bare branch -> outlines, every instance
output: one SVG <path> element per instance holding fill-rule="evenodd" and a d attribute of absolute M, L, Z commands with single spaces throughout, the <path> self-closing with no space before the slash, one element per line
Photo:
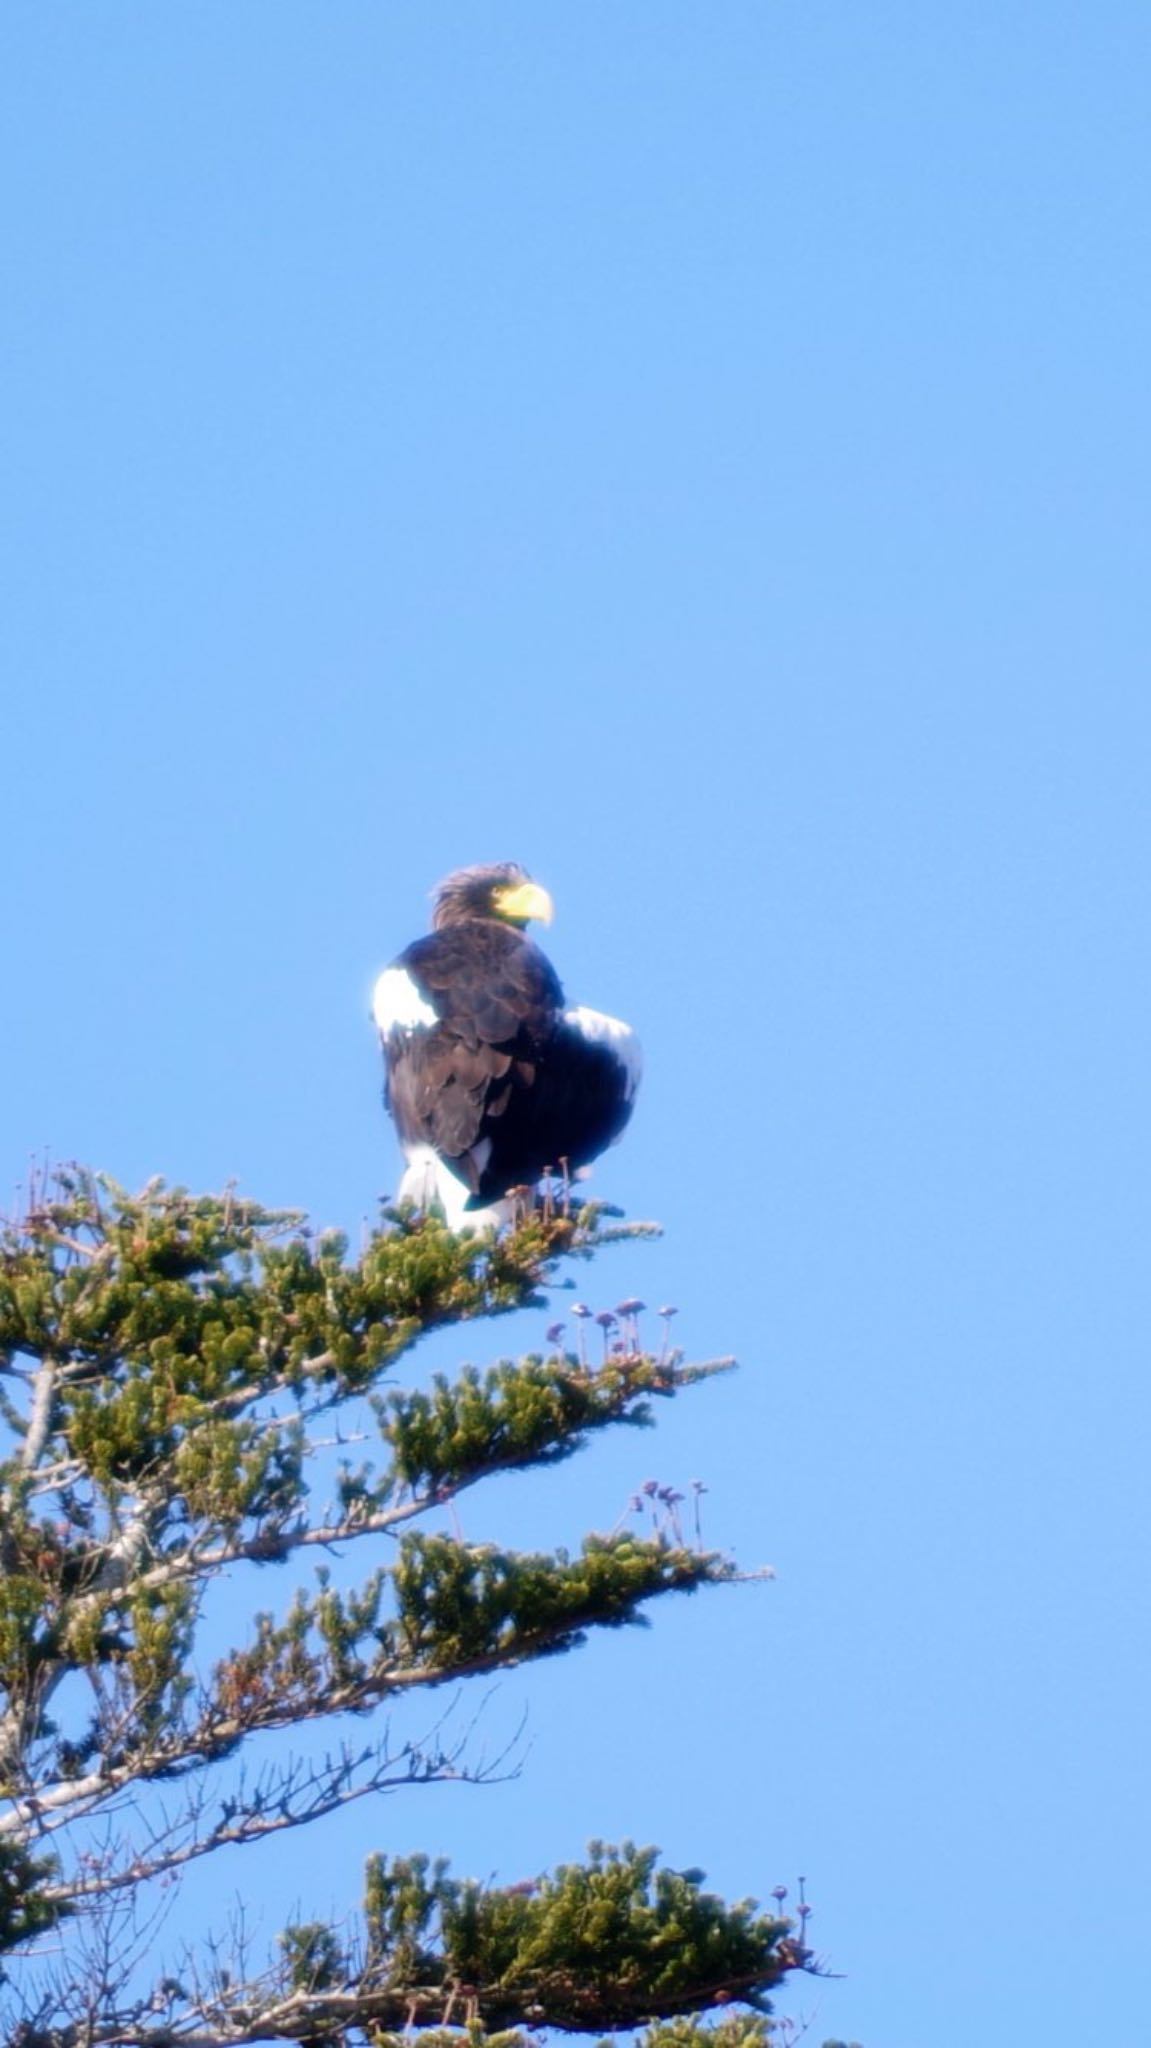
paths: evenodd
<path fill-rule="evenodd" d="M 117 1856 L 79 1880 L 44 1885 L 43 1896 L 53 1904 L 79 1904 L 165 1875 L 221 1848 L 243 1846 L 313 1822 L 367 1796 L 391 1792 L 409 1786 L 451 1782 L 484 1785 L 507 1781 L 516 1771 L 500 1771 L 499 1762 L 470 1769 L 461 1764 L 466 1736 L 449 1752 L 425 1750 L 409 1743 L 396 1757 L 383 1745 L 372 1745 L 356 1754 L 345 1744 L 338 1758 L 326 1757 L 321 1764 L 291 1763 L 281 1771 L 264 1773 L 248 1794 L 241 1781 L 234 1794 L 220 1800 L 218 1818 L 202 1827 L 210 1795 L 198 1794 L 185 1813 L 165 1827 L 152 1828 L 150 1841 L 139 1851 L 119 1849 Z M 356 1774 L 370 1764 L 367 1775 L 357 1782 Z"/>
<path fill-rule="evenodd" d="M 51 1433 L 54 1405 L 60 1369 L 58 1359 L 52 1353 L 45 1353 L 35 1375 L 33 1398 L 27 1430 L 20 1454 L 20 1466 L 25 1473 L 31 1474 L 39 1462 Z"/>

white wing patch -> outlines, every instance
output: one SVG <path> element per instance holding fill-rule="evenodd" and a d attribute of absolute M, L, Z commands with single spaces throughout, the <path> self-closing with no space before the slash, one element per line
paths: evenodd
<path fill-rule="evenodd" d="M 376 982 L 373 997 L 372 1012 L 379 1031 L 385 1036 L 394 1029 L 409 1030 L 432 1027 L 439 1021 L 436 1012 L 423 996 L 407 971 L 403 968 L 391 967 L 383 972 Z"/>
<path fill-rule="evenodd" d="M 628 1102 L 633 1099 L 642 1076 L 642 1048 L 633 1030 L 620 1020 L 585 1006 L 576 1006 L 565 1011 L 563 1020 L 590 1042 L 605 1045 L 613 1051 L 625 1070 L 625 1095 Z"/>

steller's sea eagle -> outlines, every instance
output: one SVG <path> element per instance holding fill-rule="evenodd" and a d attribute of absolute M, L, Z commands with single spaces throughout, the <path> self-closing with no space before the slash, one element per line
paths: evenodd
<path fill-rule="evenodd" d="M 508 1191 L 538 1182 L 546 1169 L 576 1173 L 619 1137 L 630 1116 L 641 1069 L 640 1047 L 630 1027 L 593 1009 L 568 1006 L 553 966 L 524 931 L 529 920 L 551 921 L 551 898 L 515 863 L 467 868 L 449 876 L 434 892 L 433 932 L 412 944 L 379 976 L 372 1006 L 386 1062 L 385 1102 L 394 1120 L 407 1163 L 398 1194 L 424 1207 L 438 1199 L 452 1228 L 503 1222 L 513 1213 Z"/>

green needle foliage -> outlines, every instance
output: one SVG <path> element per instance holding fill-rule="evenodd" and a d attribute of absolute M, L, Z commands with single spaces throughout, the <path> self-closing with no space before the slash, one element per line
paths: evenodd
<path fill-rule="evenodd" d="M 217 1944 L 157 1984 L 139 1976 L 150 1895 L 195 1860 L 323 1820 L 353 1799 L 410 1784 L 485 1775 L 437 1739 L 393 1749 L 379 1736 L 288 1765 L 258 1761 L 262 1733 L 395 1706 L 405 1695 L 573 1649 L 592 1631 L 637 1622 L 653 1598 L 732 1580 L 731 1563 L 683 1537 L 674 1494 L 656 1491 L 649 1534 L 588 1535 L 576 1553 L 518 1553 L 416 1525 L 489 1476 L 565 1459 L 611 1424 L 647 1425 L 654 1404 L 725 1368 L 640 1344 L 637 1303 L 602 1321 L 602 1357 L 589 1364 L 586 1343 L 522 1357 L 416 1389 L 395 1385 L 396 1365 L 426 1331 L 541 1305 L 562 1261 L 644 1233 L 587 1209 L 575 1218 L 538 1213 L 505 1238 L 452 1235 L 437 1219 L 390 1211 L 355 1259 L 339 1234 L 312 1235 L 300 1219 L 225 1195 L 195 1197 L 155 1182 L 137 1196 L 77 1167 L 43 1178 L 22 1217 L 0 1232 L 0 1979 L 20 2048 L 300 2041 L 350 2048 L 419 2029 L 434 2048 L 465 2038 L 497 2048 L 549 2027 L 594 2033 L 648 2023 L 650 2048 L 692 2048 L 708 2014 L 714 2048 L 752 2048 L 766 2037 L 771 1988 L 812 1959 L 790 1922 L 707 1894 L 700 1873 L 660 1870 L 653 1851 L 593 1845 L 587 1863 L 503 1888 L 456 1879 L 424 1857 L 370 1859 L 360 1918 L 350 1932 L 320 1922 L 285 1929 L 276 1962 L 253 1974 L 242 1956 L 224 1968 Z M 230 1617 L 247 1577 L 260 1597 L 222 1653 L 203 1654 L 226 1581 Z M 360 1543 L 370 1564 L 358 1586 L 337 1588 L 320 1558 Z M 341 1453 L 349 1412 L 375 1452 L 354 1465 Z"/>

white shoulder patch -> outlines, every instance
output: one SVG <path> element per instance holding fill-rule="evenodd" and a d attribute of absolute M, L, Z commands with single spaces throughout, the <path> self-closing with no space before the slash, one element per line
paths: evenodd
<path fill-rule="evenodd" d="M 379 1031 L 386 1036 L 390 1031 L 432 1027 L 439 1021 L 436 1013 L 405 968 L 391 967 L 383 972 L 376 981 L 373 997 L 372 1012 Z"/>
<path fill-rule="evenodd" d="M 642 1075 L 642 1049 L 634 1031 L 620 1020 L 585 1006 L 576 1006 L 565 1011 L 565 1022 L 578 1031 L 590 1042 L 603 1044 L 612 1050 L 624 1068 L 626 1076 L 626 1097 L 629 1102 L 634 1097 Z"/>

